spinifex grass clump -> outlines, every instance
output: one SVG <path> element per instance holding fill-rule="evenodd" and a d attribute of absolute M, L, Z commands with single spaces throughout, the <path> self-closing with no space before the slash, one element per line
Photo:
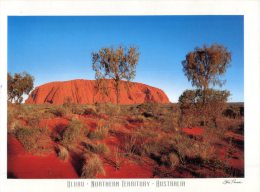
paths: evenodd
<path fill-rule="evenodd" d="M 105 139 L 103 138 L 107 137 L 109 130 L 109 126 L 108 122 L 103 121 L 105 120 L 100 120 L 100 121 L 97 126 L 95 130 L 91 132 L 90 131 L 89 138 L 92 139 Z"/>
<path fill-rule="evenodd" d="M 103 155 L 107 156 L 106 155 L 110 154 L 110 150 L 108 146 L 106 144 L 102 143 L 98 143 L 96 144 L 90 140 L 86 140 L 82 143 L 85 143 L 83 144 L 85 148 L 86 153 L 87 152 L 92 152 L 98 154 Z"/>
<path fill-rule="evenodd" d="M 67 113 L 67 111 L 65 107 L 61 106 L 57 107 L 53 107 L 50 109 L 50 113 L 51 113 L 58 117 L 64 117 Z"/>
<path fill-rule="evenodd" d="M 69 155 L 69 154 L 68 150 L 64 147 L 60 145 L 59 144 L 56 148 L 56 151 L 58 156 L 61 160 L 66 161 L 68 159 Z"/>
<path fill-rule="evenodd" d="M 105 175 L 105 171 L 103 167 L 103 163 L 102 162 L 98 156 L 99 155 L 88 153 L 87 153 L 83 155 L 83 164 L 81 176 L 83 178 L 95 178 L 97 174 L 100 174 Z"/>
<path fill-rule="evenodd" d="M 185 135 L 181 134 L 176 134 L 170 139 L 169 143 L 170 143 L 172 148 L 176 151 L 182 163 L 186 163 L 186 160 L 193 159 L 200 159 L 203 163 L 203 161 L 207 161 L 211 159 L 215 158 L 216 151 L 213 145 L 212 147 L 209 143 L 197 141 L 197 140 L 190 138 Z"/>
<path fill-rule="evenodd" d="M 44 151 L 49 149 L 50 145 L 50 139 L 48 130 L 45 128 L 37 128 L 39 127 L 34 128 L 20 127 L 15 130 L 15 135 L 17 139 L 21 142 L 25 149 L 25 150 L 30 151 Z"/>
<path fill-rule="evenodd" d="M 173 153 L 171 153 L 167 155 L 166 154 L 161 156 L 160 161 L 161 163 L 171 168 L 175 168 L 179 163 L 179 161 L 180 163 L 179 158 L 177 154 L 172 152 Z"/>
<path fill-rule="evenodd" d="M 110 103 L 99 103 L 95 105 L 97 113 L 101 114 L 105 114 L 111 117 L 114 117 L 119 115 L 121 107 L 122 106 Z"/>
<path fill-rule="evenodd" d="M 61 139 L 61 143 L 65 146 L 69 146 L 77 141 L 82 137 L 84 136 L 84 129 L 86 129 L 86 128 L 79 120 L 73 119 L 72 120 L 65 129 L 62 134 Z"/>
<path fill-rule="evenodd" d="M 106 144 L 102 143 L 95 145 L 94 149 L 94 153 L 95 152 L 98 154 L 106 155 L 110 153 L 110 150 Z"/>

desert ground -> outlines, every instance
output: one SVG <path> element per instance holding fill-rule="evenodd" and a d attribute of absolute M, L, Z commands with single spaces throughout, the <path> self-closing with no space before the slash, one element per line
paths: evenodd
<path fill-rule="evenodd" d="M 50 104 L 8 104 L 8 178 L 15 178 L 195 178 L 244 177 L 244 130 L 243 103 L 230 103 L 217 122 L 217 127 L 203 126 L 187 126 L 180 122 L 180 110 L 178 104 L 149 102 L 140 104 L 119 105 L 110 103 L 78 104 L 69 102 L 58 105 Z"/>

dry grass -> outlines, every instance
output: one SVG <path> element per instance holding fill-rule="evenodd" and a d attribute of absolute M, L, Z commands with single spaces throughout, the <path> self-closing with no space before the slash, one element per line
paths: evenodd
<path fill-rule="evenodd" d="M 200 159 L 203 161 L 207 161 L 207 160 L 215 158 L 216 151 L 214 146 L 210 145 L 210 143 L 203 142 L 190 138 L 185 135 L 181 134 L 176 134 L 171 138 L 170 143 L 173 148 L 177 153 L 182 163 L 186 163 L 186 160 L 199 158 Z"/>
<path fill-rule="evenodd" d="M 84 130 L 88 129 L 81 123 L 81 121 L 75 119 L 71 119 L 73 120 L 71 121 L 63 132 L 61 137 L 61 141 L 60 142 L 65 146 L 69 146 L 74 143 L 80 140 L 80 138 L 84 137 Z"/>
<path fill-rule="evenodd" d="M 142 146 L 143 152 L 142 150 L 142 155 L 152 156 L 150 155 L 154 154 L 160 154 L 163 149 L 164 149 L 163 145 L 161 145 L 161 143 L 154 141 L 149 141 L 151 142 L 147 142 Z"/>
<path fill-rule="evenodd" d="M 22 126 L 19 120 L 14 119 L 8 119 L 8 130 L 7 129 L 8 133 L 12 133 L 11 134 L 15 132 L 15 130 L 19 128 L 19 127 L 23 127 Z M 9 121 L 10 120 L 10 123 Z"/>
<path fill-rule="evenodd" d="M 178 155 L 175 153 L 170 153 L 168 159 L 169 157 L 169 165 L 171 168 L 175 168 L 179 163 L 180 161 Z"/>
<path fill-rule="evenodd" d="M 109 125 L 106 121 L 102 120 L 100 120 L 95 130 L 89 133 L 88 137 L 91 139 L 101 139 L 99 140 L 106 138 L 108 135 L 110 126 Z"/>
<path fill-rule="evenodd" d="M 143 115 L 138 115 L 134 117 L 129 119 L 128 120 L 129 123 L 144 123 L 146 119 Z"/>
<path fill-rule="evenodd" d="M 100 174 L 105 175 L 105 171 L 103 167 L 103 163 L 102 162 L 98 156 L 94 154 L 86 153 L 83 157 L 83 163 L 81 175 L 81 178 L 95 178 L 97 174 Z"/>
<path fill-rule="evenodd" d="M 15 133 L 14 134 L 16 138 L 20 141 L 25 149 L 25 150 L 30 151 L 37 152 L 42 151 L 40 152 L 47 151 L 50 149 L 50 144 L 51 140 L 50 139 L 48 130 L 45 128 L 40 128 L 36 127 L 34 128 L 20 127 L 15 129 Z"/>
<path fill-rule="evenodd" d="M 69 153 L 67 149 L 64 147 L 60 145 L 59 144 L 56 148 L 56 151 L 59 158 L 64 161 L 67 161 L 69 157 Z"/>
<path fill-rule="evenodd" d="M 111 117 L 114 117 L 119 115 L 121 110 L 121 109 L 120 105 L 113 104 L 111 103 L 99 103 L 95 105 L 97 113 L 101 114 L 105 114 Z"/>
<path fill-rule="evenodd" d="M 58 106 L 33 106 L 25 105 L 17 106 L 13 105 L 8 108 L 8 132 L 15 135 L 27 151 L 36 151 L 41 150 L 47 147 L 50 140 L 49 133 L 45 133 L 38 125 L 41 118 L 60 116 L 68 118 L 67 110 L 71 112 L 73 117 L 83 115 L 79 118 L 89 115 L 86 120 L 90 118 L 97 123 L 96 129 L 93 125 L 91 131 L 80 121 L 72 118 L 71 121 L 61 134 L 59 131 L 59 139 L 54 141 L 59 145 L 56 150 L 58 157 L 63 160 L 67 160 L 69 156 L 68 148 L 71 153 L 76 149 L 86 153 L 83 159 L 82 174 L 82 178 L 95 178 L 97 174 L 104 174 L 103 165 L 100 156 L 109 164 L 119 170 L 127 157 L 131 160 L 139 159 L 140 163 L 144 163 L 144 159 L 148 159 L 156 164 L 158 169 L 167 169 L 168 173 L 177 171 L 182 168 L 188 170 L 194 177 L 210 176 L 215 175 L 210 172 L 208 176 L 206 168 L 223 172 L 222 176 L 227 177 L 231 175 L 240 176 L 243 170 L 238 170 L 227 164 L 222 158 L 228 159 L 237 158 L 236 154 L 242 150 L 235 141 L 230 139 L 233 136 L 227 136 L 227 131 L 243 135 L 243 126 L 244 118 L 240 115 L 233 118 L 225 116 L 219 117 L 216 121 L 217 126 L 209 124 L 203 126 L 203 134 L 200 136 L 189 135 L 182 133 L 181 129 L 184 124 L 188 126 L 199 125 L 199 121 L 182 114 L 181 115 L 177 105 L 172 104 L 166 105 L 154 104 L 150 104 L 118 106 L 111 104 L 84 105 Z M 111 135 L 117 137 L 121 144 L 116 144 L 115 149 L 110 151 L 110 148 L 104 143 L 104 139 Z M 219 145 L 226 149 L 226 157 L 220 157 L 217 148 Z M 243 145 L 243 141 L 241 141 L 241 146 Z M 192 169 L 195 167 L 200 169 Z"/>
<path fill-rule="evenodd" d="M 67 109 L 63 108 L 65 107 L 59 106 L 61 107 L 55 107 L 51 108 L 49 112 L 53 114 L 58 117 L 62 117 L 66 116 L 68 112 Z"/>
<path fill-rule="evenodd" d="M 94 146 L 94 151 L 99 154 L 103 155 L 107 155 L 110 154 L 110 150 L 106 144 L 101 143 Z"/>

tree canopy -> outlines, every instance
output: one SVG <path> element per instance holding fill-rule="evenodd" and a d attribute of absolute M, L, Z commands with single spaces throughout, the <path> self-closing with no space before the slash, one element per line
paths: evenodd
<path fill-rule="evenodd" d="M 136 66 L 138 63 L 140 54 L 135 46 L 130 46 L 128 49 L 127 47 L 119 46 L 118 48 L 114 49 L 113 47 L 107 48 L 102 48 L 97 52 L 92 53 L 92 67 L 95 72 L 95 78 L 98 80 L 103 80 L 107 78 L 110 79 L 114 80 L 116 90 L 117 98 L 117 103 L 119 103 L 120 83 L 121 80 L 125 80 L 129 81 L 133 80 L 136 74 Z"/>
<path fill-rule="evenodd" d="M 33 88 L 34 84 L 34 77 L 29 74 L 25 72 L 21 73 L 16 73 L 12 76 L 9 72 L 8 75 L 8 101 L 17 103 L 21 103 L 23 100 L 23 95 L 26 94 L 28 95 Z"/>
<path fill-rule="evenodd" d="M 197 88 L 208 89 L 211 84 L 214 86 L 217 85 L 222 86 L 225 81 L 220 79 L 220 75 L 224 74 L 231 61 L 231 53 L 223 45 L 213 44 L 208 47 L 204 45 L 201 49 L 197 47 L 186 55 L 186 59 L 182 61 L 183 70 L 189 81 L 191 81 L 193 86 L 196 86 Z"/>

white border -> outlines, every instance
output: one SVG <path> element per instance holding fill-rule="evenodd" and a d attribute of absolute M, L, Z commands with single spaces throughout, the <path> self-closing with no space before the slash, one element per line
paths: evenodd
<path fill-rule="evenodd" d="M 93 0 L 85 1 L 81 0 L 75 1 L 55 1 L 47 0 L 43 1 L 29 0 L 25 1 L 9 0 L 0 0 L 0 74 L 0 82 L 2 86 L 0 89 L 0 106 L 1 110 L 0 119 L 1 124 L 0 129 L 0 191 L 7 192 L 19 192 L 23 191 L 30 192 L 47 192 L 51 191 L 55 192 L 78 191 L 97 191 L 101 192 L 114 191 L 129 191 L 150 192 L 162 190 L 165 191 L 182 191 L 197 192 L 220 191 L 235 192 L 245 191 L 256 192 L 260 191 L 260 186 L 259 182 L 260 178 L 260 155 L 259 151 L 260 125 L 259 121 L 260 117 L 260 104 L 259 100 L 260 96 L 260 55 L 260 25 L 260 1 L 256 0 L 235 0 L 231 1 L 227 0 L 211 0 L 203 1 L 195 0 L 191 1 L 185 0 L 119 0 L 115 1 L 107 0 Z M 245 65 L 245 165 L 245 179 L 239 179 L 243 184 L 238 184 L 226 185 L 222 184 L 224 179 L 185 179 L 186 183 L 186 188 L 105 188 L 91 189 L 87 187 L 79 189 L 70 189 L 66 188 L 66 180 L 52 180 L 48 179 L 40 180 L 6 179 L 7 175 L 7 163 L 6 156 L 7 152 L 6 123 L 6 112 L 7 108 L 6 101 L 6 82 L 7 60 L 7 16 L 11 15 L 244 15 L 245 39 L 244 47 Z"/>

